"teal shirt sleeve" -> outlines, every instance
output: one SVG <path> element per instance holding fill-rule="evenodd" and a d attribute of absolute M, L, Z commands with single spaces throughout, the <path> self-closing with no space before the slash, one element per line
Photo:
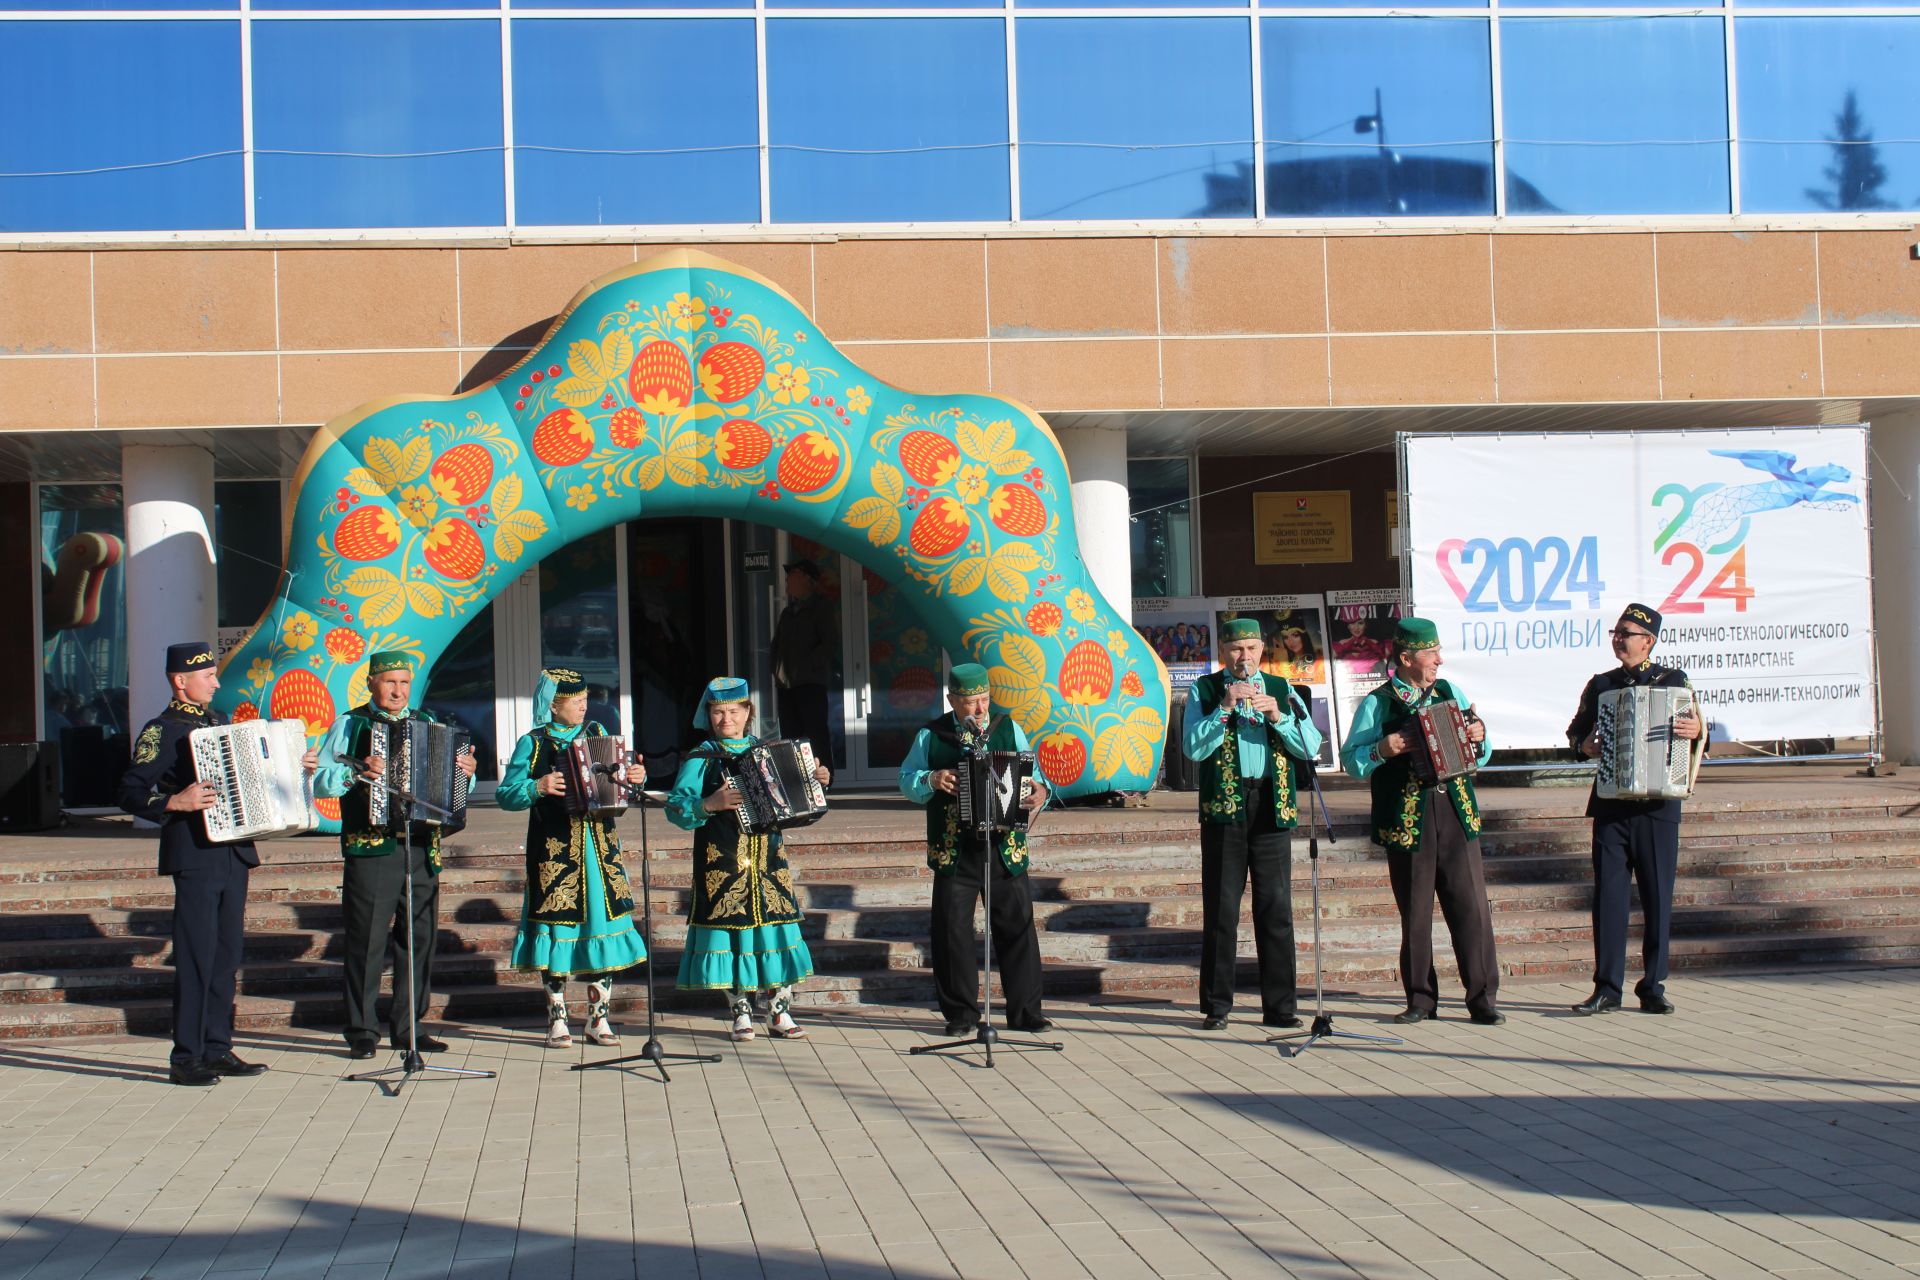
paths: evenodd
<path fill-rule="evenodd" d="M 357 779 L 355 767 L 349 762 L 348 748 L 351 717 L 343 714 L 335 720 L 318 749 L 318 765 L 313 782 L 315 797 L 336 798 L 346 795 Z"/>
<path fill-rule="evenodd" d="M 500 809 L 508 811 L 523 811 L 531 808 L 538 796 L 537 783 L 528 775 L 534 748 L 534 736 L 528 733 L 520 738 L 504 771 L 496 791 L 496 800 Z"/>
<path fill-rule="evenodd" d="M 1370 694 L 1360 700 L 1340 754 L 1340 763 L 1344 772 L 1356 779 L 1367 779 L 1383 763 L 1374 756 L 1374 749 L 1383 736 L 1379 699 Z"/>
<path fill-rule="evenodd" d="M 1317 760 L 1324 741 L 1323 736 L 1309 714 L 1306 706 L 1297 693 L 1289 689 L 1289 714 L 1282 715 L 1276 728 L 1282 745 L 1288 753 L 1301 760 Z"/>
<path fill-rule="evenodd" d="M 916 734 L 908 753 L 899 770 L 898 783 L 901 793 L 917 804 L 927 804 L 933 795 L 933 789 L 929 781 L 929 763 L 930 736 L 929 731 L 922 727 Z"/>
<path fill-rule="evenodd" d="M 696 830 L 706 822 L 709 816 L 705 808 L 703 791 L 708 760 L 703 756 L 695 756 L 682 763 L 666 802 L 666 812 L 670 822 L 683 829 Z"/>
<path fill-rule="evenodd" d="M 1202 714 L 1199 709 L 1199 701 L 1190 690 L 1184 706 L 1183 750 L 1188 759 L 1196 761 L 1211 757 L 1221 746 L 1225 737 L 1225 725 L 1218 711 L 1212 714 Z"/>

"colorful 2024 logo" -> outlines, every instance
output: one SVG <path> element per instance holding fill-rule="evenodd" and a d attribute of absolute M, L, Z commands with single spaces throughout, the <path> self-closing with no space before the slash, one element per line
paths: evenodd
<path fill-rule="evenodd" d="M 1487 538 L 1445 540 L 1435 552 L 1436 569 L 1468 613 L 1571 611 L 1576 597 L 1584 597 L 1583 609 L 1598 609 L 1607 584 L 1600 576 L 1597 536 L 1589 535 L 1572 544 L 1557 535 L 1530 541 L 1516 536 L 1497 542 Z M 1672 541 L 1703 497 L 1724 487 L 1717 482 L 1695 487 L 1666 483 L 1654 493 L 1653 506 L 1665 508 L 1676 498 L 1679 503 L 1653 543 L 1663 566 L 1681 565 L 1681 575 L 1659 608 L 1665 614 L 1703 614 L 1709 600 L 1730 600 L 1736 612 L 1745 612 L 1755 592 L 1748 584 L 1744 542 L 1751 522 L 1741 518 L 1727 537 L 1704 549 L 1690 541 Z M 1721 557 L 1705 585 L 1699 585 L 1712 557 Z"/>

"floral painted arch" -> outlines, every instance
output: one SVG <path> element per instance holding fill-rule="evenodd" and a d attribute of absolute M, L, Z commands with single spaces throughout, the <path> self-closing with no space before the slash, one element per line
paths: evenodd
<path fill-rule="evenodd" d="M 1170 696 L 1160 659 L 1096 589 L 1078 551 L 1065 458 L 1051 430 L 1026 407 L 989 395 L 915 395 L 864 373 L 820 334 L 796 302 L 768 281 L 706 254 L 675 250 L 587 285 L 521 363 L 493 383 L 453 397 L 423 396 L 362 406 L 317 432 L 295 476 L 287 525 L 283 590 L 224 668 L 220 704 L 238 720 L 263 715 L 303 719 L 311 736 L 366 697 L 366 654 L 382 648 L 406 649 L 428 669 L 469 618 L 522 571 L 575 539 L 625 520 L 686 515 L 735 517 L 784 528 L 842 551 L 905 592 L 954 659 L 988 665 L 996 704 L 1020 722 L 1064 795 L 1150 788 L 1157 774 Z"/>

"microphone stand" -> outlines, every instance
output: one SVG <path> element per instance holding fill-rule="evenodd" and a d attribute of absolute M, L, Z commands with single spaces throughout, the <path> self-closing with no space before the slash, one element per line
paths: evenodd
<path fill-rule="evenodd" d="M 1266 1043 L 1283 1045 L 1279 1051 L 1284 1057 L 1295 1058 L 1322 1040 L 1338 1039 L 1387 1044 L 1402 1044 L 1402 1040 L 1396 1037 L 1348 1032 L 1335 1030 L 1332 1016 L 1327 1013 L 1324 1001 L 1318 835 L 1310 804 L 1308 818 L 1309 854 L 1311 873 L 1314 928 L 1315 1014 L 1304 1040 L 1297 1044 L 1286 1044 L 1304 1033 L 1290 1032 L 1268 1038 Z M 1303 765 L 1331 845 L 1335 842 L 1331 821 L 1318 780 L 1316 763 L 1308 760 Z"/>
<path fill-rule="evenodd" d="M 408 1013 L 407 1044 L 398 1066 L 348 1075 L 345 1079 L 352 1082 L 381 1082 L 391 1075 L 400 1077 L 390 1086 L 382 1085 L 389 1096 L 397 1097 L 401 1087 L 419 1075 L 437 1074 L 443 1076 L 473 1078 L 493 1078 L 497 1074 L 492 1070 L 425 1065 L 418 1048 L 419 1002 L 423 993 L 416 992 L 413 983 L 415 968 L 414 900 L 411 832 L 416 808 L 441 821 L 452 816 L 450 811 L 413 795 L 409 790 L 391 784 L 383 773 L 378 781 L 366 780 L 367 785 L 387 792 L 390 806 L 396 802 L 402 804 L 401 847 L 403 862 L 406 944 L 406 984 Z M 395 963 L 396 995 L 400 965 Z"/>
<path fill-rule="evenodd" d="M 661 792 L 649 792 L 623 782 L 632 803 L 639 809 L 641 855 L 642 859 L 643 939 L 646 946 L 647 1038 L 639 1052 L 598 1061 L 577 1063 L 570 1068 L 575 1071 L 621 1066 L 638 1060 L 658 1071 L 663 1085 L 671 1082 L 665 1065 L 666 1061 L 705 1062 L 721 1062 L 720 1054 L 672 1054 L 665 1052 L 657 1035 L 656 1020 L 655 971 L 656 967 L 651 917 L 650 858 L 647 818 L 647 803 L 650 798 L 664 805 L 666 794 Z"/>
<path fill-rule="evenodd" d="M 999 855 L 993 847 L 995 825 L 990 802 L 977 812 L 971 829 L 981 843 L 984 910 L 984 975 L 982 985 L 982 1017 L 972 1036 L 954 1040 L 910 1047 L 910 1055 L 916 1055 L 981 1046 L 985 1051 L 984 1065 L 993 1069 L 995 1045 L 1003 1042 L 992 1023 L 993 923 L 991 911 L 993 864 Z M 988 740 L 991 732 L 976 728 L 970 756 L 976 777 L 991 768 Z M 1023 1039 L 1005 1043 L 1011 1048 L 1046 1051 L 1064 1051 L 1064 1043 Z M 1023 803 L 1024 796 L 1014 802 Z"/>

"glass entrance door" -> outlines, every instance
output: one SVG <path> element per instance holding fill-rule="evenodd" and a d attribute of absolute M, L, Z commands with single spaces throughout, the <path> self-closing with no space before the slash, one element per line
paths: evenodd
<path fill-rule="evenodd" d="M 847 722 L 847 782 L 865 786 L 892 787 L 917 730 L 944 706 L 942 653 L 904 593 L 878 576 L 843 557 L 841 580 L 854 586 L 846 595 L 847 692 L 845 698 Z"/>

